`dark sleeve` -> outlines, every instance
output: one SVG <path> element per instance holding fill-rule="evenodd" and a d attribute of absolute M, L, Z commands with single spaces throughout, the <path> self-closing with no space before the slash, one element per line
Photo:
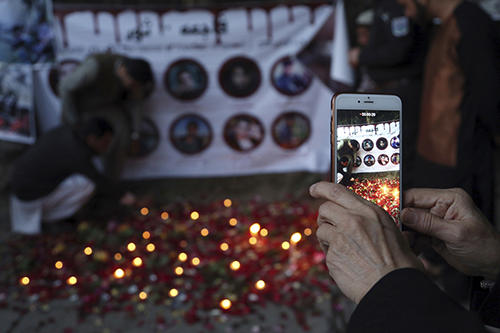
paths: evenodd
<path fill-rule="evenodd" d="M 466 78 L 465 87 L 466 95 L 464 99 L 463 109 L 464 117 L 478 117 L 475 119 L 468 118 L 469 121 L 478 121 L 492 133 L 497 129 L 500 104 L 500 59 L 498 39 L 493 23 L 488 16 L 476 4 L 465 3 L 459 7 L 455 13 L 459 27 L 461 35 L 460 41 L 457 47 L 457 52 L 460 64 Z"/>
<path fill-rule="evenodd" d="M 77 103 L 77 92 L 81 89 L 90 86 L 94 83 L 98 76 L 99 66 L 97 62 L 94 58 L 87 58 L 84 62 L 77 67 L 74 71 L 63 78 L 59 84 L 59 92 L 61 100 L 61 110 L 63 117 L 63 119 L 71 124 L 75 124 L 79 122 L 79 117 Z"/>
<path fill-rule="evenodd" d="M 444 333 L 448 332 L 459 333 L 483 333 L 487 332 L 476 315 L 466 310 L 451 299 L 443 292 L 423 273 L 415 269 L 406 268 L 397 270 L 390 273 L 377 282 L 361 301 L 352 316 L 348 326 L 347 333 L 378 333 L 423 333 Z"/>
<path fill-rule="evenodd" d="M 487 325 L 500 328 L 500 273 L 493 288 L 486 297 L 481 306 L 479 310 L 479 314 L 483 322 Z"/>
<path fill-rule="evenodd" d="M 392 13 L 384 22 L 378 10 L 374 22 L 370 31 L 370 37 L 369 44 L 361 49 L 359 60 L 360 66 L 375 67 L 391 67 L 403 64 L 409 61 L 411 49 L 412 51 L 415 30 L 412 22 L 408 19 L 408 31 L 405 36 L 396 37 L 393 32 L 392 21 L 405 18 L 403 9 L 399 4 L 390 8 Z"/>

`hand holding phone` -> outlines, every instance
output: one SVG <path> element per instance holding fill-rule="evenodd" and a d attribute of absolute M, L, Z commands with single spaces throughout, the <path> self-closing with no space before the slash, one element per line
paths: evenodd
<path fill-rule="evenodd" d="M 345 186 L 364 198 L 378 205 L 387 211 L 399 225 L 399 218 L 401 195 L 401 118 L 402 104 L 400 98 L 394 95 L 362 94 L 337 94 L 332 100 L 331 144 L 332 150 L 332 167 L 331 174 L 332 180 Z"/>

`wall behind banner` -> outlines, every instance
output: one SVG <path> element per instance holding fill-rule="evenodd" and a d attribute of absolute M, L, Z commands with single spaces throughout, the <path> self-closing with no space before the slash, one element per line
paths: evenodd
<path fill-rule="evenodd" d="M 332 5 L 282 5 L 246 8 L 195 9 L 183 11 L 153 8 L 139 10 L 92 8 L 55 9 L 57 19 L 58 65 L 39 71 L 35 77 L 38 108 L 45 110 L 41 124 L 44 129 L 52 128 L 58 121 L 59 100 L 55 88 L 60 77 L 71 70 L 90 53 L 112 51 L 135 57 L 142 57 L 149 61 L 155 73 L 156 88 L 148 101 L 140 155 L 132 157 L 125 170 L 125 178 L 147 178 L 171 176 L 215 176 L 297 171 L 325 172 L 330 165 L 329 146 L 329 104 L 332 93 L 297 60 L 296 56 L 313 38 L 332 13 Z"/>

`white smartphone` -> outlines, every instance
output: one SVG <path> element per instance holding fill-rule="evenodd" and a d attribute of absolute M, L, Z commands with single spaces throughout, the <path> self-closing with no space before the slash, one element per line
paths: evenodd
<path fill-rule="evenodd" d="M 331 135 L 332 159 L 331 180 L 344 185 L 359 195 L 385 209 L 394 219 L 399 226 L 399 220 L 401 196 L 402 162 L 401 120 L 402 104 L 401 99 L 396 95 L 342 93 L 335 95 L 332 99 Z"/>

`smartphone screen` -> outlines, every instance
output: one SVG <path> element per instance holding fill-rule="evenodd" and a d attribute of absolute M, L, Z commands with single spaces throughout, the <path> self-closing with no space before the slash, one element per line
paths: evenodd
<path fill-rule="evenodd" d="M 356 110 L 338 109 L 336 113 L 336 162 L 337 182 L 346 186 L 362 197 L 384 208 L 394 219 L 399 226 L 400 199 L 400 111 L 376 110 Z"/>

